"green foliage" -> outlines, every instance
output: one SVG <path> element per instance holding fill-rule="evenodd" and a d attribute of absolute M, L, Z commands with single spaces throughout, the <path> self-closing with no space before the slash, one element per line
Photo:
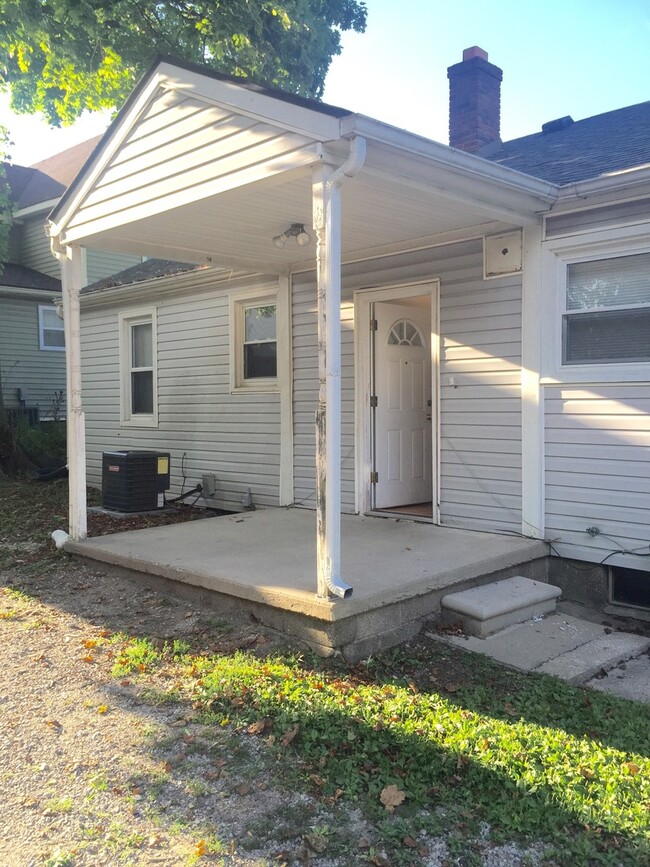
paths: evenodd
<path fill-rule="evenodd" d="M 37 465 L 43 466 L 52 464 L 63 465 L 66 460 L 66 423 L 62 421 L 41 422 L 34 426 L 30 427 L 25 420 L 21 420 L 16 431 L 16 439 L 19 446 Z"/>
<path fill-rule="evenodd" d="M 452 698 L 394 675 L 388 679 L 379 671 L 359 677 L 358 672 L 309 669 L 299 660 L 287 658 L 262 659 L 239 652 L 232 656 L 188 657 L 172 675 L 185 684 L 180 691 L 218 726 L 234 725 L 271 739 L 280 755 L 297 762 L 324 797 L 354 801 L 381 827 L 384 842 L 394 838 L 396 851 L 405 835 L 437 834 L 435 824 L 443 810 L 446 833 L 457 834 L 461 848 L 468 834 L 476 834 L 481 822 L 489 822 L 495 839 L 526 839 L 547 842 L 556 864 L 642 864 L 650 855 L 650 760 L 645 753 L 650 739 L 650 720 L 644 706 L 582 691 L 548 677 L 521 678 L 508 671 L 502 682 L 487 667 L 472 685 L 454 685 Z M 122 656 L 143 659 L 150 676 L 159 664 L 169 664 L 164 652 L 155 659 L 140 639 L 128 642 Z M 380 796 L 386 787 L 396 787 L 406 797 L 394 814 L 384 809 Z"/>
<path fill-rule="evenodd" d="M 365 30 L 366 10 L 363 0 L 227 0 L 164 0 L 77 0 L 0 0 L 0 85 L 10 89 L 13 111 L 28 113 L 42 111 L 53 125 L 70 124 L 84 111 L 119 107 L 156 55 L 165 54 L 204 64 L 215 70 L 246 77 L 306 96 L 320 97 L 331 58 L 340 52 L 340 32 Z"/>

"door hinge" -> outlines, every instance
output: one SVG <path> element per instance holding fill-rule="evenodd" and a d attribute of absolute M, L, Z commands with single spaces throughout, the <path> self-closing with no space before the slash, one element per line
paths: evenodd
<path fill-rule="evenodd" d="M 376 395 L 372 395 L 371 397 L 370 395 L 370 407 L 373 408 L 377 408 L 378 404 L 378 399 Z"/>
<path fill-rule="evenodd" d="M 374 319 L 374 318 L 370 320 L 370 331 L 373 332 L 377 331 L 378 326 L 377 319 Z"/>
<path fill-rule="evenodd" d="M 370 483 L 373 484 L 377 484 L 379 480 L 378 473 L 379 472 L 373 471 L 370 474 Z"/>

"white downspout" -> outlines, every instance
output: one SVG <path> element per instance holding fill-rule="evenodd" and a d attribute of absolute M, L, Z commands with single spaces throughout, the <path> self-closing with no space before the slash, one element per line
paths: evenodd
<path fill-rule="evenodd" d="M 62 289 L 66 356 L 67 448 L 69 480 L 69 535 L 74 540 L 81 540 L 87 537 L 85 423 L 81 392 L 80 308 L 79 303 L 79 294 L 83 281 L 84 259 L 81 247 L 68 247 L 58 252 L 53 243 L 53 252 L 61 262 Z"/>
<path fill-rule="evenodd" d="M 316 416 L 317 532 L 317 592 L 319 597 L 326 598 L 331 594 L 343 598 L 349 598 L 353 588 L 341 579 L 341 334 L 340 316 L 341 294 L 341 222 L 340 189 L 346 179 L 355 176 L 364 165 L 366 149 L 365 138 L 353 137 L 350 143 L 350 153 L 345 163 L 333 172 L 326 166 L 322 166 L 314 194 L 314 227 L 317 237 L 319 386 L 319 404 Z"/>

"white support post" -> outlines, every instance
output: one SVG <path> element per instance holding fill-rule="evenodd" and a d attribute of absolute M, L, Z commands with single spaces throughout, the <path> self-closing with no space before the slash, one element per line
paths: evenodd
<path fill-rule="evenodd" d="M 317 595 L 324 599 L 331 595 L 346 598 L 352 594 L 352 587 L 341 579 L 341 280 L 341 219 L 340 188 L 346 178 L 353 177 L 363 167 L 367 145 L 362 137 L 356 137 L 350 141 L 350 154 L 345 163 L 334 171 L 324 163 L 314 170 L 312 189 L 313 223 L 317 244 L 317 289 L 319 380 L 319 399 L 316 417 L 317 549 Z"/>
<path fill-rule="evenodd" d="M 543 392 L 540 381 L 541 376 L 543 303 L 541 255 L 542 230 L 540 225 L 523 228 L 522 332 L 522 376 L 521 387 L 522 409 L 522 533 L 533 538 L 544 538 L 544 421 Z"/>
<path fill-rule="evenodd" d="M 62 278 L 64 326 L 66 351 L 67 423 L 67 446 L 69 481 L 69 534 L 74 541 L 87 538 L 85 428 L 85 420 L 82 404 L 81 373 L 80 322 L 79 292 L 82 286 L 84 265 L 82 249 L 78 247 L 67 247 L 65 257 L 60 257 Z"/>
<path fill-rule="evenodd" d="M 312 190 L 313 220 L 317 249 L 317 293 L 319 392 L 316 415 L 317 555 L 317 596 L 328 599 L 333 579 L 340 579 L 340 203 L 340 191 L 329 184 L 333 169 L 325 164 L 315 169 Z"/>

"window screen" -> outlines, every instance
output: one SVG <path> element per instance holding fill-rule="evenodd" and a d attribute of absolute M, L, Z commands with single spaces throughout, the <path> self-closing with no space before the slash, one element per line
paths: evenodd
<path fill-rule="evenodd" d="M 650 252 L 601 260 L 570 264 L 567 269 L 566 312 L 563 316 L 563 364 L 650 361 Z"/>

